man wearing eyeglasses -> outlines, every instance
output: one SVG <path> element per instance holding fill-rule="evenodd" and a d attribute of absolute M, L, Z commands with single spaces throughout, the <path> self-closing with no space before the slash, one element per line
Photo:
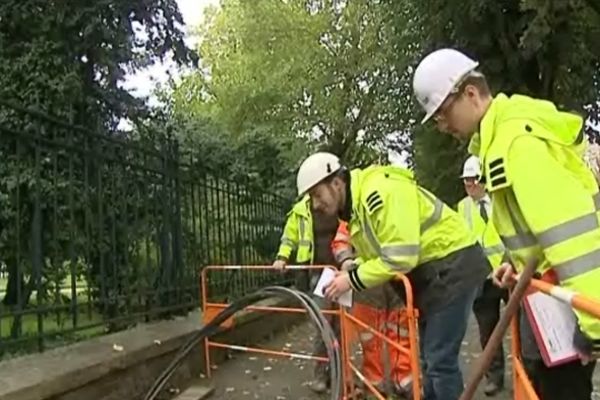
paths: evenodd
<path fill-rule="evenodd" d="M 538 273 L 555 275 L 559 285 L 600 302 L 600 192 L 593 174 L 583 160 L 585 141 L 582 116 L 559 110 L 552 102 L 521 95 L 508 96 L 500 93 L 493 97 L 484 75 L 477 70 L 479 63 L 459 51 L 447 48 L 434 51 L 420 62 L 414 73 L 413 87 L 417 100 L 426 113 L 423 123 L 432 118 L 440 131 L 470 141 L 469 152 L 480 158 L 488 192 L 493 204 L 492 221 L 510 255 L 511 263 L 504 263 L 494 271 L 494 283 L 506 286 L 512 283 L 515 270 L 521 271 L 530 259 L 538 260 Z M 580 359 L 557 366 L 550 367 L 533 354 L 525 354 L 522 346 L 523 357 L 529 375 L 540 397 L 546 400 L 589 400 L 593 391 L 592 376 L 595 364 L 592 360 L 600 355 L 600 319 L 576 310 L 578 324 L 572 335 L 573 344 L 580 354 Z M 523 342 L 526 324 L 522 323 L 520 334 Z"/>

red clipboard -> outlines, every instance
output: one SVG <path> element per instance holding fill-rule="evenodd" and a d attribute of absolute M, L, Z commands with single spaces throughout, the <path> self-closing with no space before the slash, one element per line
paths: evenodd
<path fill-rule="evenodd" d="M 552 367 L 564 364 L 580 358 L 572 342 L 573 334 L 577 320 L 575 314 L 570 306 L 551 296 L 541 292 L 537 291 L 526 295 L 523 301 L 523 305 L 534 336 L 544 363 L 548 367 Z"/>

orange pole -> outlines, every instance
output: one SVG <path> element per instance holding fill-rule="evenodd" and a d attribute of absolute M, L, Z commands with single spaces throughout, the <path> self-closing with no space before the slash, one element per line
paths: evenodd
<path fill-rule="evenodd" d="M 564 302 L 581 311 L 583 311 L 595 317 L 600 318 L 600 303 L 596 300 L 586 297 L 571 290 L 542 281 L 536 279 L 532 281 L 532 287 L 533 287 Z"/>
<path fill-rule="evenodd" d="M 224 265 L 220 266 L 216 265 L 211 265 L 203 268 L 203 269 L 214 270 L 279 270 L 306 270 L 323 269 L 328 268 L 336 270 L 335 266 L 327 265 L 288 265 L 283 268 L 278 268 L 271 265 Z"/>
<path fill-rule="evenodd" d="M 219 348 L 229 349 L 246 352 L 257 353 L 268 355 L 284 357 L 292 359 L 296 358 L 299 359 L 312 360 L 316 360 L 322 362 L 327 362 L 330 360 L 326 357 L 322 357 L 318 356 L 287 352 L 264 349 L 246 346 L 232 345 L 218 342 L 208 341 L 209 346 Z"/>
<path fill-rule="evenodd" d="M 259 306 L 249 306 L 242 309 L 249 311 L 270 311 L 279 312 L 302 313 L 308 313 L 305 309 L 301 308 L 281 307 Z M 208 303 L 206 308 L 224 309 L 230 305 L 226 303 Z M 320 310 L 325 314 L 339 315 L 339 310 L 328 309 L 324 310 Z"/>
<path fill-rule="evenodd" d="M 347 318 L 361 327 L 367 330 L 372 333 L 379 338 L 385 341 L 393 347 L 404 354 L 410 355 L 410 351 L 401 346 L 387 337 L 386 336 L 350 314 L 347 314 Z"/>
<path fill-rule="evenodd" d="M 377 389 L 374 385 L 365 378 L 359 370 L 359 369 L 354 366 L 350 361 L 348 364 L 347 364 L 354 373 L 367 387 L 375 397 L 379 400 L 386 400 L 386 399 Z"/>
<path fill-rule="evenodd" d="M 536 393 L 534 389 L 522 364 L 520 359 L 516 359 L 518 360 L 513 360 L 513 366 L 514 372 L 517 377 L 519 388 L 519 396 L 521 395 L 521 391 L 525 391 L 525 397 L 523 397 L 523 400 L 540 400 Z M 520 396 L 517 400 L 521 398 Z"/>
<path fill-rule="evenodd" d="M 206 311 L 210 308 L 225 309 L 229 304 L 222 303 L 208 303 L 207 284 L 207 272 L 213 270 L 252 270 L 256 271 L 265 270 L 280 270 L 280 268 L 273 267 L 272 265 L 259 266 L 247 265 L 225 265 L 221 266 L 215 265 L 209 265 L 201 269 L 201 294 L 203 315 L 206 315 Z M 210 351 L 210 347 L 221 347 L 242 349 L 259 353 L 274 355 L 287 356 L 299 358 L 312 357 L 297 354 L 261 349 L 241 346 L 231 347 L 235 345 L 228 345 L 215 342 L 210 342 L 208 338 L 204 338 L 204 343 L 206 373 L 207 377 L 211 378 Z M 273 307 L 250 306 L 244 309 L 256 311 L 265 311 L 306 313 L 306 310 L 297 308 Z M 290 265 L 285 268 L 287 270 L 314 270 L 328 268 L 337 269 L 327 265 Z M 341 315 L 340 311 L 332 310 L 322 310 L 326 314 Z M 320 357 L 315 359 L 321 358 L 321 362 L 329 359 Z"/>
<path fill-rule="evenodd" d="M 205 315 L 207 308 L 207 297 L 206 274 L 206 268 L 201 269 L 201 291 L 202 305 L 203 315 Z M 205 365 L 206 377 L 211 378 L 210 352 L 209 342 L 206 336 L 203 341 L 204 347 Z"/>
<path fill-rule="evenodd" d="M 418 313 L 414 307 L 412 287 L 409 279 L 403 274 L 397 274 L 395 279 L 401 281 L 405 287 L 406 303 L 406 310 L 409 338 L 409 355 L 413 384 L 413 400 L 420 400 L 421 396 L 421 381 L 420 358 L 420 353 L 418 337 Z"/>
<path fill-rule="evenodd" d="M 342 342 L 342 372 L 344 380 L 344 398 L 346 399 L 350 398 L 354 400 L 355 396 L 353 374 L 345 367 L 351 363 L 351 358 L 350 333 L 346 317 L 348 313 L 344 307 L 340 306 L 340 323 Z"/>
<path fill-rule="evenodd" d="M 519 377 L 516 365 L 520 360 L 520 350 L 519 329 L 518 324 L 517 315 L 514 315 L 511 321 L 511 346 L 512 368 L 512 376 L 514 396 L 514 400 L 519 400 L 520 397 L 518 389 L 519 385 Z"/>

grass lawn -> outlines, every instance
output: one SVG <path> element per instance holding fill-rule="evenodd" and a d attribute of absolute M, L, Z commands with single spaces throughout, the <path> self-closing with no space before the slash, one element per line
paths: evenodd
<path fill-rule="evenodd" d="M 76 289 L 77 295 L 76 325 L 74 325 L 73 316 L 70 309 L 51 311 L 44 311 L 41 315 L 41 325 L 36 312 L 37 300 L 37 290 L 32 293 L 29 304 L 26 311 L 30 312 L 21 317 L 21 331 L 20 338 L 31 338 L 27 343 L 20 342 L 7 345 L 9 351 L 26 352 L 29 347 L 37 345 L 37 336 L 41 334 L 51 335 L 43 340 L 48 347 L 66 342 L 71 342 L 103 333 L 105 328 L 103 324 L 86 329 L 85 327 L 102 323 L 102 316 L 92 307 L 88 307 L 87 282 L 83 279 L 77 281 Z M 3 306 L 0 302 L 0 342 L 11 340 L 11 331 L 14 320 L 9 307 Z M 64 280 L 64 286 L 61 290 L 62 300 L 61 306 L 68 307 L 71 298 L 70 277 Z M 7 281 L 6 277 L 1 277 L 0 282 L 0 299 L 4 297 Z M 43 307 L 51 307 L 55 306 L 52 296 Z M 61 332 L 72 330 L 73 328 L 82 329 L 75 332 L 61 334 Z"/>

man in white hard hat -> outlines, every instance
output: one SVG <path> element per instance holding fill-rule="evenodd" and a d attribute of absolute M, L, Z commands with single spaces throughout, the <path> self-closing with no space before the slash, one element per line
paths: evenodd
<path fill-rule="evenodd" d="M 600 207 L 600 193 L 593 174 L 583 161 L 585 142 L 582 118 L 578 115 L 559 111 L 553 103 L 521 95 L 507 96 L 501 92 L 493 98 L 484 75 L 476 70 L 478 63 L 459 51 L 452 49 L 440 49 L 426 56 L 416 68 L 413 79 L 415 96 L 426 113 L 423 122 L 433 119 L 441 131 L 462 139 L 470 139 L 469 152 L 480 157 L 487 190 L 493 202 L 493 223 L 510 255 L 512 264 L 505 263 L 495 271 L 494 279 L 497 284 L 508 285 L 515 270 L 521 270 L 529 259 L 538 259 L 541 277 L 556 276 L 556 283 L 596 300 L 600 300 L 600 226 L 598 219 Z M 582 358 L 556 367 L 545 366 L 535 347 L 533 352 L 525 343 L 535 343 L 528 328 L 527 318 L 521 318 L 522 353 L 529 375 L 542 399 L 547 400 L 561 399 L 590 400 L 593 387 L 591 379 L 595 363 L 588 361 L 600 355 L 600 320 L 582 312 L 576 311 L 578 324 L 573 333 L 573 342 Z"/>
<path fill-rule="evenodd" d="M 305 159 L 298 172 L 297 184 L 299 195 L 309 194 L 315 208 L 328 215 L 335 215 L 347 222 L 352 244 L 360 264 L 348 271 L 339 272 L 325 290 L 326 297 L 334 300 L 349 289 L 359 292 L 368 288 L 377 286 L 394 279 L 398 273 L 404 273 L 410 280 L 416 305 L 420 312 L 419 327 L 425 400 L 457 400 L 464 387 L 459 364 L 459 353 L 474 299 L 481 283 L 492 270 L 483 251 L 461 217 L 457 213 L 415 182 L 412 172 L 398 166 L 376 166 L 350 171 L 341 165 L 338 157 L 329 153 L 316 153 Z"/>
<path fill-rule="evenodd" d="M 492 268 L 496 268 L 501 265 L 506 251 L 497 232 L 489 219 L 492 206 L 490 198 L 485 189 L 485 185 L 481 181 L 481 171 L 479 157 L 471 156 L 465 161 L 461 176 L 467 196 L 458 203 L 458 212 L 465 220 L 470 229 L 474 232 L 483 248 Z M 500 318 L 500 311 L 501 301 L 507 299 L 507 291 L 494 285 L 491 278 L 485 280 L 475 301 L 473 309 L 479 327 L 480 343 L 483 350 Z M 484 389 L 484 393 L 489 396 L 494 395 L 504 388 L 504 374 L 505 364 L 503 346 L 500 345 L 486 374 L 487 383 Z"/>

